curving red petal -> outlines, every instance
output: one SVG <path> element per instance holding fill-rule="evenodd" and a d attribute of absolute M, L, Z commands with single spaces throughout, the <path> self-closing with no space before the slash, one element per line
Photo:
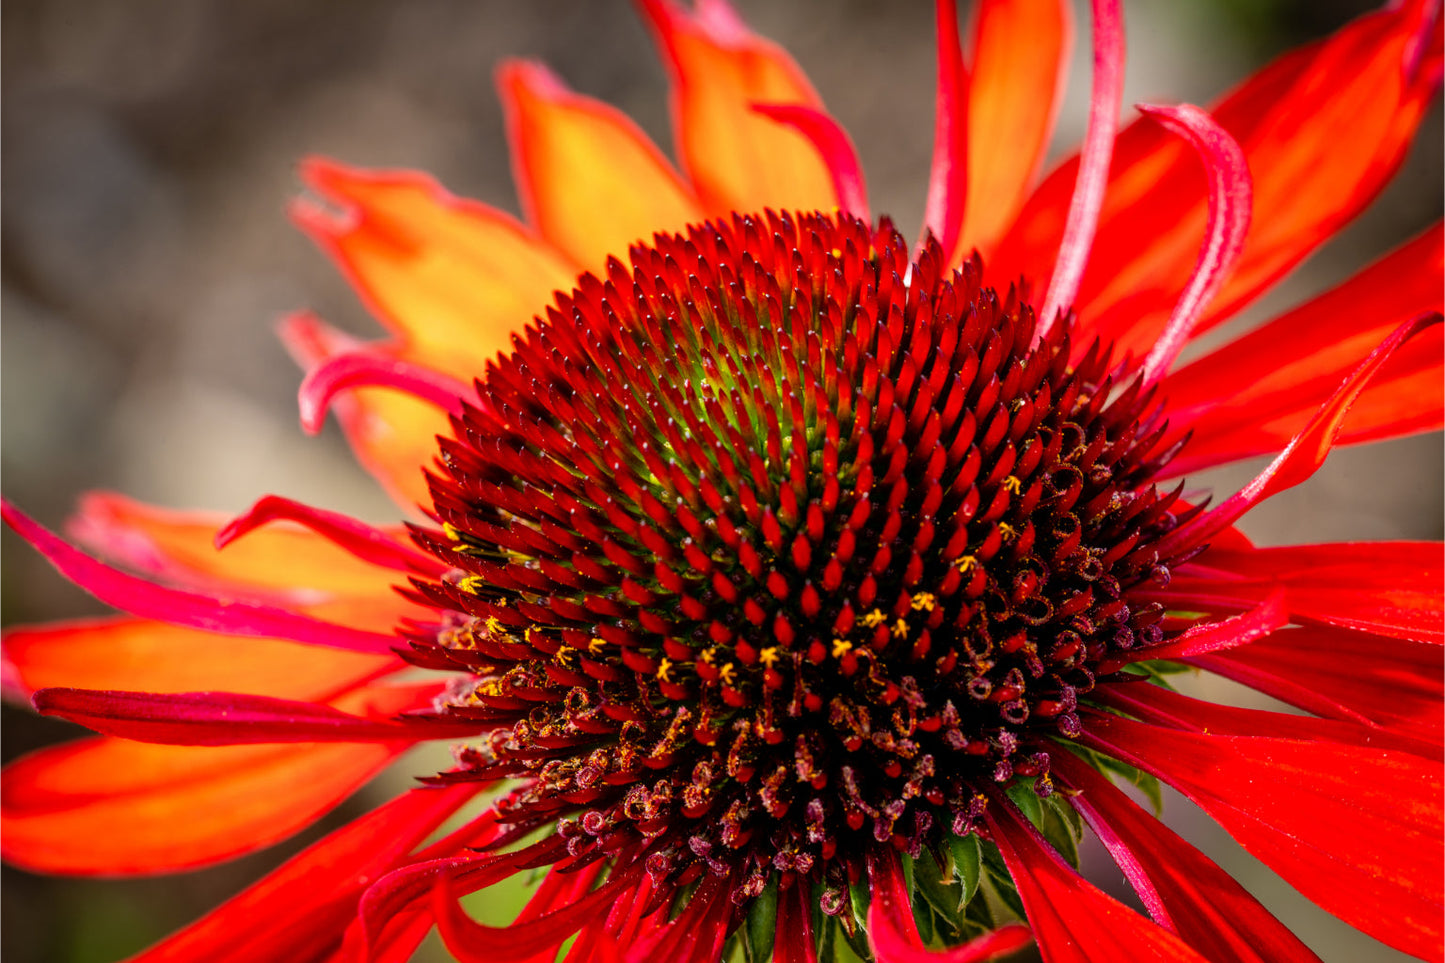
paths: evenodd
<path fill-rule="evenodd" d="M 403 744 L 348 744 L 214 747 L 160 746 L 104 737 L 83 740 L 34 752 L 7 766 L 0 784 L 0 853 L 10 863 L 33 871 L 82 875 L 128 875 L 170 872 L 214 864 L 272 844 L 313 823 L 410 746 Z"/>
<path fill-rule="evenodd" d="M 257 501 L 252 507 L 217 531 L 214 537 L 215 548 L 223 549 L 239 538 L 277 521 L 294 522 L 315 532 L 355 557 L 376 566 L 434 577 L 445 571 L 441 563 L 406 544 L 399 533 L 389 533 L 341 514 L 313 507 L 284 497 L 268 495 Z"/>
<path fill-rule="evenodd" d="M 1046 295 L 1038 315 L 1040 323 L 1035 338 L 1041 338 L 1056 321 L 1060 313 L 1074 306 L 1084 272 L 1090 260 L 1108 178 L 1122 96 L 1125 50 L 1122 10 L 1117 0 L 1091 0 L 1093 47 L 1093 77 L 1088 124 L 1077 175 L 1053 270 L 1050 274 Z"/>
<path fill-rule="evenodd" d="M 1160 557 L 1169 557 L 1190 546 L 1200 544 L 1236 521 L 1258 503 L 1309 478 L 1324 462 L 1351 404 L 1398 348 L 1422 331 L 1441 323 L 1441 316 L 1436 314 L 1418 318 L 1399 327 L 1350 374 L 1308 424 L 1270 465 L 1242 489 L 1212 510 L 1181 526 L 1159 541 L 1157 548 Z"/>
<path fill-rule="evenodd" d="M 897 854 L 891 850 L 871 849 L 867 855 L 867 867 L 870 885 L 867 936 L 879 963 L 970 963 L 997 958 L 1029 946 L 1033 939 L 1026 927 L 1015 925 L 1004 926 L 959 946 L 932 951 L 923 945 L 914 920 L 912 906 Z"/>
<path fill-rule="evenodd" d="M 1192 565 L 1181 567 L 1167 590 L 1179 597 L 1202 596 L 1240 602 L 1264 599 L 1279 586 L 1285 587 L 1288 609 L 1294 618 L 1437 644 L 1445 643 L 1445 545 L 1437 542 L 1342 543 L 1236 550 L 1211 548 Z"/>
<path fill-rule="evenodd" d="M 190 628 L 231 635 L 286 639 L 313 645 L 373 653 L 388 652 L 398 642 L 394 636 L 326 622 L 286 609 L 167 588 L 121 572 L 75 549 L 15 509 L 9 502 L 2 502 L 4 521 L 51 562 L 62 575 L 104 602 L 138 616 Z"/>
<path fill-rule="evenodd" d="M 841 211 L 864 221 L 871 221 L 863 170 L 850 137 L 840 124 L 824 112 L 810 107 L 793 104 L 754 104 L 754 111 L 779 123 L 799 131 L 813 144 L 826 162 Z"/>
<path fill-rule="evenodd" d="M 722 216 L 733 211 L 757 211 L 767 207 L 783 210 L 828 210 L 838 205 L 827 163 L 807 138 L 752 111 L 752 104 L 791 104 L 822 111 L 822 102 L 794 61 L 780 48 L 749 30 L 726 0 L 700 0 L 690 12 L 670 0 L 638 0 L 671 73 L 673 123 L 679 159 L 708 216 Z"/>
<path fill-rule="evenodd" d="M 1242 649 L 1190 658 L 1191 663 L 1251 687 L 1284 702 L 1319 715 L 1370 724 L 1440 745 L 1445 741 L 1445 718 L 1440 709 L 1445 700 L 1445 652 L 1438 646 L 1348 630 L 1319 626 L 1301 626 L 1277 633 Z"/>
<path fill-rule="evenodd" d="M 475 400 L 475 392 L 463 382 L 420 365 L 390 357 L 380 351 L 363 349 L 333 356 L 308 371 L 298 391 L 298 404 L 302 429 L 312 436 L 321 432 L 329 406 L 340 393 L 364 386 L 398 391 L 429 404 L 450 415 L 460 414 L 463 399 Z"/>
<path fill-rule="evenodd" d="M 1190 434 L 1189 444 L 1164 470 L 1174 476 L 1283 448 L 1354 366 L 1402 322 L 1445 306 L 1445 231 L 1439 223 L 1339 286 L 1210 353 L 1169 376 L 1163 383 L 1173 439 Z M 1437 328 L 1404 345 L 1354 403 L 1335 444 L 1352 444 L 1441 428 L 1444 347 Z"/>
<path fill-rule="evenodd" d="M 776 928 L 774 940 L 774 963 L 818 963 L 812 928 L 811 888 L 805 881 L 795 881 L 792 885 L 780 890 L 778 897 Z"/>
<path fill-rule="evenodd" d="M 732 904 L 729 897 L 733 887 L 727 878 L 706 874 L 680 914 L 666 924 L 643 930 L 639 939 L 628 948 L 626 956 L 627 963 L 648 963 L 655 960 L 666 960 L 678 963 L 712 963 L 719 958 L 731 921 Z"/>
<path fill-rule="evenodd" d="M 1189 339 L 1194 325 L 1223 285 L 1241 253 L 1250 224 L 1252 207 L 1252 185 L 1249 170 L 1241 148 L 1208 114 L 1190 105 L 1163 107 L 1140 105 L 1139 111 L 1189 142 L 1203 161 L 1208 179 L 1208 211 L 1204 239 L 1193 271 L 1162 332 L 1143 362 L 1145 384 L 1152 384 L 1167 372 Z"/>
<path fill-rule="evenodd" d="M 692 191 L 652 142 L 626 115 L 605 104 L 571 92 L 549 69 L 535 62 L 511 61 L 500 68 L 496 79 L 507 117 L 514 172 L 523 210 L 542 236 L 583 270 L 601 271 L 608 255 L 623 255 L 632 243 L 649 240 L 656 231 L 677 231 L 704 217 Z"/>
<path fill-rule="evenodd" d="M 250 963 L 259 959 L 316 959 L 341 943 L 342 935 L 355 916 L 357 900 L 369 881 L 395 868 L 415 846 L 479 790 L 478 786 L 458 786 L 445 789 L 412 789 L 320 840 L 250 887 L 194 923 L 132 959 L 129 963 Z M 423 932 L 432 924 L 428 917 Z"/>
<path fill-rule="evenodd" d="M 116 617 L 12 628 L 3 635 L 3 674 L 6 697 L 28 700 L 33 691 L 47 687 L 114 688 L 163 693 L 197 691 L 225 685 L 235 691 L 292 699 L 325 700 L 353 686 L 403 667 L 394 654 L 379 655 L 310 646 L 282 640 L 233 637 L 146 620 Z"/>
<path fill-rule="evenodd" d="M 1065 86 L 1073 34 L 1071 6 L 1066 0 L 987 0 L 975 6 L 972 65 L 967 87 L 967 143 L 976 147 L 967 151 L 966 201 L 959 245 L 944 250 L 954 253 L 953 265 L 977 247 L 987 265 L 996 246 L 1009 230 L 1043 161 Z M 1030 51 L 1027 57 L 1018 56 L 1021 49 Z"/>
<path fill-rule="evenodd" d="M 1069 752 L 1052 753 L 1051 773 L 1071 790 L 1070 801 L 1093 828 L 1157 922 L 1179 935 L 1184 941 L 1214 963 L 1318 963 L 1318 957 L 1219 866 L 1140 807 L 1093 768 Z"/>
<path fill-rule="evenodd" d="M 1106 673 L 1133 662 L 1152 659 L 1174 659 L 1248 645 L 1289 623 L 1285 589 L 1277 587 L 1258 605 L 1246 613 L 1216 622 L 1195 625 L 1176 638 L 1160 644 L 1141 647 L 1107 659 L 1100 664 L 1099 673 Z"/>
<path fill-rule="evenodd" d="M 1047 963 L 1116 963 L 1120 961 L 1169 961 L 1173 963 L 1199 963 L 1204 959 L 1174 935 L 1100 891 L 1069 867 L 1007 798 L 998 793 L 985 812 L 991 835 L 1012 875 L 1040 952 Z"/>
<path fill-rule="evenodd" d="M 1321 741 L 1180 731 L 1102 714 L 1090 714 L 1080 741 L 1141 769 L 1174 786 L 1220 823 L 1234 838 L 1315 903 L 1354 926 L 1397 949 L 1423 957 L 1438 956 L 1444 932 L 1445 900 L 1441 883 L 1445 868 L 1439 841 L 1445 828 L 1441 807 L 1442 777 L 1440 762 L 1402 752 Z"/>
<path fill-rule="evenodd" d="M 937 71 L 934 137 L 929 183 L 925 200 L 924 223 L 919 242 L 930 233 L 938 241 L 946 257 L 951 256 L 958 244 L 966 214 L 969 166 L 969 83 L 960 38 L 956 4 L 950 0 L 935 0 L 935 24 Z"/>

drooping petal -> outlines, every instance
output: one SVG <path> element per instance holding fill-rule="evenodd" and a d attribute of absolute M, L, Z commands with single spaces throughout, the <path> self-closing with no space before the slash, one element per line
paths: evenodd
<path fill-rule="evenodd" d="M 562 81 L 539 63 L 514 61 L 503 65 L 498 72 L 498 86 L 506 112 L 518 191 L 529 222 L 553 245 L 583 270 L 601 271 L 608 255 L 623 255 L 633 242 L 650 240 L 655 231 L 680 231 L 686 224 L 702 220 L 702 212 L 693 194 L 661 153 L 631 120 L 612 107 L 569 91 Z"/>
<path fill-rule="evenodd" d="M 1097 889 L 1063 861 L 1025 817 L 1002 795 L 994 798 L 985 813 L 993 839 L 1012 875 L 1034 936 L 1047 963 L 1113 963 L 1117 961 L 1169 961 L 1173 963 L 1198 963 L 1203 959 L 1175 936 Z"/>
<path fill-rule="evenodd" d="M 1247 645 L 1288 624 L 1289 616 L 1284 588 L 1276 587 L 1261 603 L 1246 613 L 1216 622 L 1198 624 L 1168 642 L 1141 647 L 1107 659 L 1100 664 L 1099 672 L 1108 672 L 1130 663 L 1153 659 L 1175 659 Z"/>
<path fill-rule="evenodd" d="M 1201 332 L 1232 316 L 1365 207 L 1398 168 L 1432 93 L 1431 69 L 1405 70 L 1429 4 L 1413 3 L 1362 17 L 1328 39 L 1282 56 L 1208 111 L 1244 149 L 1255 184 L 1254 228 L 1231 278 L 1195 329 Z M 1120 134 L 1098 235 L 1077 299 L 1085 344 L 1095 333 L 1122 352 L 1145 353 L 1159 333 L 1193 266 L 1206 215 L 1205 185 L 1187 151 L 1147 123 L 1135 123 Z M 1029 200 L 990 266 L 1005 276 L 1047 277 L 1064 231 L 1064 217 L 1079 163 L 1072 160 L 1053 172 Z"/>
<path fill-rule="evenodd" d="M 1271 464 L 1246 486 L 1212 510 L 1183 525 L 1159 541 L 1157 548 L 1161 557 L 1167 557 L 1185 547 L 1202 543 L 1215 533 L 1232 524 L 1258 503 L 1309 478 L 1323 464 L 1352 402 L 1400 346 L 1422 331 L 1441 322 L 1441 315 L 1420 317 L 1400 326 L 1337 388 L 1329 400 Z"/>
<path fill-rule="evenodd" d="M 1198 559 L 1199 568 L 1183 567 L 1169 589 L 1182 597 L 1196 595 L 1240 601 L 1262 599 L 1278 586 L 1286 588 L 1288 608 L 1294 617 L 1419 641 L 1445 645 L 1445 546 L 1437 542 L 1375 542 L 1290 546 L 1233 551 L 1212 549 Z"/>
<path fill-rule="evenodd" d="M 66 526 L 71 537 L 109 560 L 176 585 L 195 588 L 225 588 L 281 598 L 294 595 L 314 603 L 318 593 L 358 596 L 386 593 L 397 577 L 377 565 L 376 555 L 361 557 L 312 529 L 276 524 L 236 545 L 221 536 L 229 527 L 224 512 L 183 511 L 148 505 L 114 493 L 92 492 L 83 496 Z M 368 540 L 375 551 L 389 558 L 412 552 L 405 530 L 397 528 L 387 532 L 372 528 Z M 331 512 L 313 516 L 336 527 L 350 520 Z M 280 512 L 289 501 L 272 497 L 263 508 Z M 217 539 L 230 547 L 218 552 Z"/>
<path fill-rule="evenodd" d="M 721 216 L 732 211 L 756 211 L 768 207 L 784 210 L 828 210 L 839 205 L 825 160 L 805 136 L 754 112 L 752 104 L 798 105 L 822 111 L 822 102 L 793 60 L 777 46 L 753 33 L 725 0 L 700 0 L 691 13 L 680 9 L 673 0 L 640 0 L 640 5 L 657 39 L 672 77 L 672 107 L 678 157 L 708 216 Z"/>
<path fill-rule="evenodd" d="M 1197 263 L 1160 337 L 1144 360 L 1143 371 L 1146 384 L 1158 380 L 1172 365 L 1189 338 L 1195 323 L 1225 282 L 1243 248 L 1251 220 L 1252 188 L 1249 170 L 1239 145 L 1209 116 L 1194 106 L 1160 107 L 1141 105 L 1140 111 L 1188 141 L 1201 156 L 1208 178 L 1208 215 Z"/>
<path fill-rule="evenodd" d="M 799 881 L 779 892 L 774 951 L 775 963 L 817 963 L 817 956 L 812 929 L 812 913 L 810 903 L 810 888 L 806 883 Z"/>
<path fill-rule="evenodd" d="M 1445 699 L 1445 653 L 1440 646 L 1315 625 L 1287 629 L 1242 649 L 1194 657 L 1191 663 L 1242 683 L 1299 708 L 1324 716 L 1374 724 L 1438 744 L 1445 736 L 1445 721 L 1439 708 Z"/>
<path fill-rule="evenodd" d="M 1184 941 L 1214 963 L 1282 963 L 1286 961 L 1318 961 L 1318 957 L 1221 868 L 1114 787 L 1105 777 L 1069 752 L 1052 753 L 1051 773 L 1079 795 L 1071 795 L 1071 803 L 1091 825 L 1157 922 L 1179 935 Z"/>
<path fill-rule="evenodd" d="M 277 521 L 287 521 L 299 524 L 319 534 L 357 558 L 377 566 L 436 577 L 443 569 L 439 562 L 403 542 L 401 533 L 389 533 L 338 513 L 312 507 L 281 496 L 269 495 L 261 498 L 245 513 L 232 520 L 215 533 L 214 542 L 217 549 L 223 549 L 239 538 Z"/>
<path fill-rule="evenodd" d="M 1109 172 L 1122 96 L 1125 52 L 1122 11 L 1117 0 L 1092 0 L 1093 74 L 1088 125 L 1080 163 L 1058 252 L 1039 314 L 1039 337 L 1056 322 L 1060 312 L 1069 310 L 1075 303 L 1085 269 L 1090 259 Z"/>
<path fill-rule="evenodd" d="M 1425 312 L 1442 310 L 1442 291 L 1445 287 L 1445 231 L 1439 223 L 1339 286 L 1210 353 L 1168 377 L 1163 384 L 1173 437 L 1191 436 L 1187 447 L 1165 470 L 1175 476 L 1281 448 L 1300 430 L 1346 374 L 1397 326 Z M 1440 428 L 1442 404 L 1442 333 L 1434 328 L 1403 346 L 1352 406 L 1336 444 L 1358 443 Z"/>
<path fill-rule="evenodd" d="M 917 930 L 905 880 L 896 854 L 890 850 L 870 850 L 866 859 L 871 888 L 868 916 L 868 939 L 879 963 L 973 963 L 1012 953 L 1029 945 L 1032 939 L 1026 927 L 1015 925 L 1004 926 L 959 946 L 941 950 L 930 950 L 924 946 Z"/>
<path fill-rule="evenodd" d="M 1445 872 L 1439 841 L 1445 828 L 1441 808 L 1441 763 L 1403 752 L 1318 741 L 1180 731 L 1101 714 L 1089 714 L 1082 741 L 1172 784 L 1220 823 L 1239 842 L 1315 903 L 1366 933 L 1405 952 L 1424 957 L 1439 956 L 1445 909 L 1440 883 Z"/>
<path fill-rule="evenodd" d="M 961 237 L 952 264 L 977 247 L 987 264 L 996 245 L 1007 232 L 1042 164 L 1064 89 L 1073 34 L 1071 7 L 1065 0 L 987 0 L 976 7 L 972 66 L 967 89 L 967 200 Z M 1027 57 L 1018 56 L 1023 49 L 1030 51 Z"/>
<path fill-rule="evenodd" d="M 485 372 L 487 362 L 510 347 L 511 337 L 538 314 L 556 289 L 571 289 L 579 268 L 505 214 L 478 203 L 453 197 L 425 174 L 402 171 L 365 171 L 314 158 L 303 165 L 301 172 L 309 187 L 340 211 L 335 215 L 312 203 L 298 202 L 293 212 L 300 225 L 337 262 L 373 313 L 398 336 L 398 358 L 441 371 L 466 383 Z"/>
<path fill-rule="evenodd" d="M 362 387 L 332 399 L 331 406 L 359 463 L 370 472 L 403 511 L 419 518 L 418 506 L 431 503 L 422 469 L 433 464 L 437 453 L 436 436 L 449 434 L 448 414 L 435 406 L 400 392 Z M 294 358 L 309 371 L 336 357 L 357 351 L 358 341 L 329 327 L 311 315 L 300 314 L 288 318 L 281 327 L 281 338 Z M 371 345 L 366 349 L 383 353 L 399 351 L 395 345 Z"/>
<path fill-rule="evenodd" d="M 351 713 L 331 705 L 232 692 L 153 693 L 49 687 L 36 693 L 32 702 L 41 714 L 61 717 L 106 735 L 155 744 L 209 746 L 306 742 L 363 742 L 422 741 L 435 738 L 462 737 L 476 733 L 476 723 L 446 722 L 426 718 L 388 719 L 397 712 L 420 708 L 427 704 L 408 697 L 392 712 Z M 428 698 L 437 694 L 436 685 L 427 687 Z"/>
<path fill-rule="evenodd" d="M 446 789 L 413 789 L 320 840 L 247 889 L 191 925 L 132 959 L 131 963 L 245 963 L 265 959 L 317 959 L 330 947 L 340 945 L 344 931 L 355 916 L 356 902 L 368 881 L 388 872 L 448 816 L 479 790 L 477 786 L 459 786 Z"/>
<path fill-rule="evenodd" d="M 170 872 L 213 864 L 267 846 L 309 825 L 344 799 L 405 749 L 407 744 L 347 744 L 219 747 L 161 746 L 104 737 L 82 740 L 30 754 L 7 766 L 0 788 L 0 851 L 8 862 L 36 871 L 85 875 L 128 875 Z"/>
<path fill-rule="evenodd" d="M 396 670 L 401 665 L 393 654 L 376 655 L 263 638 L 239 638 L 170 625 L 156 621 L 121 617 L 83 620 L 6 630 L 3 641 L 4 674 L 7 696 L 27 699 L 37 689 L 59 686 L 82 688 L 112 687 L 159 693 L 200 691 L 225 686 L 235 691 L 295 699 L 322 700 L 383 673 Z"/>
<path fill-rule="evenodd" d="M 48 559 L 62 575 L 104 602 L 138 616 L 179 626 L 232 635 L 281 639 L 374 654 L 387 652 L 398 642 L 392 634 L 364 630 L 322 621 L 285 608 L 233 601 L 228 598 L 170 589 L 121 572 L 75 549 L 3 501 L 4 521 Z"/>
<path fill-rule="evenodd" d="M 332 400 L 342 392 L 365 386 L 399 391 L 452 415 L 460 414 L 463 399 L 474 399 L 474 393 L 468 385 L 424 366 L 400 360 L 364 348 L 351 353 L 336 355 L 308 371 L 298 391 L 298 403 L 302 428 L 308 434 L 315 435 L 321 431 Z"/>

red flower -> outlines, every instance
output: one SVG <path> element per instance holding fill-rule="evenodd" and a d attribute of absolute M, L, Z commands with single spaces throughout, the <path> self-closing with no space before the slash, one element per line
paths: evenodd
<path fill-rule="evenodd" d="M 110 561 L 83 554 L 7 505 L 5 519 L 65 575 L 129 616 L 10 632 L 5 641 L 6 691 L 103 734 L 21 759 L 5 772 L 0 847 L 11 863 L 49 873 L 124 874 L 187 870 L 254 850 L 304 828 L 419 741 L 455 742 L 455 766 L 315 844 L 250 889 L 142 956 L 143 960 L 406 959 L 434 923 L 460 960 L 548 960 L 579 930 L 566 959 L 715 961 L 730 944 L 789 963 L 829 958 L 840 940 L 883 961 L 991 959 L 1036 940 L 1045 960 L 1277 960 L 1315 957 L 1229 876 L 1131 800 L 1108 777 L 1174 785 L 1305 896 L 1379 940 L 1422 958 L 1441 958 L 1441 546 L 1414 542 L 1257 548 L 1232 526 L 1255 505 L 1311 476 L 1332 446 L 1441 427 L 1440 224 L 1350 281 L 1179 368 L 1186 342 L 1232 317 L 1365 205 L 1394 170 L 1441 75 L 1435 4 L 1400 3 L 1276 62 L 1213 108 L 1153 107 L 1116 135 L 1124 43 L 1117 5 L 1095 0 L 1092 114 L 1082 154 L 1031 186 L 1048 132 L 1068 18 L 1056 0 L 984 0 L 966 68 L 951 3 L 940 4 L 937 138 L 923 240 L 911 247 L 886 219 L 874 224 L 852 146 L 787 56 L 750 32 L 721 0 L 684 12 L 654 0 L 642 4 L 673 74 L 681 174 L 620 113 L 569 92 L 538 64 L 508 64 L 500 74 L 528 227 L 418 177 L 308 164 L 307 183 L 343 213 L 300 203 L 297 220 L 337 259 L 395 338 L 361 345 L 306 316 L 288 323 L 287 343 L 310 369 L 301 391 L 303 422 L 315 429 L 333 406 L 363 462 L 428 524 L 384 530 L 272 496 L 229 525 L 97 494 L 83 501 L 72 533 Z M 467 918 L 455 899 L 534 867 L 551 867 L 516 924 L 494 929 Z M 1191 666 L 1237 681 L 1311 713 L 1294 715 L 1221 706 L 1174 692 L 1168 677 Z M 1099 836 L 1144 903 L 1148 919 L 1094 888 L 1071 865 L 1083 822 Z M 1181 498 L 1183 475 L 1262 452 L 1278 455 L 1251 484 L 1212 507 Z M 431 833 L 485 790 L 502 794 L 441 839 Z"/>

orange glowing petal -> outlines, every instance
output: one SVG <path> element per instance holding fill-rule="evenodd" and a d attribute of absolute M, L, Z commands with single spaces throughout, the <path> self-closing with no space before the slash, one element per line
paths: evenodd
<path fill-rule="evenodd" d="M 168 693 L 221 690 L 296 699 L 323 699 L 400 665 L 394 656 L 368 654 L 278 640 L 234 637 L 164 624 L 149 620 L 121 617 L 81 620 L 7 630 L 3 639 L 3 673 L 6 695 L 26 698 L 36 689 L 55 686 Z"/>
<path fill-rule="evenodd" d="M 333 596 L 365 598 L 388 593 L 390 587 L 403 579 L 396 571 L 361 560 L 313 531 L 285 522 L 259 528 L 219 550 L 214 545 L 215 534 L 231 519 L 226 513 L 175 510 L 148 505 L 115 493 L 93 492 L 82 497 L 66 528 L 74 540 L 122 566 L 173 585 L 201 588 L 233 588 L 268 597 L 294 598 L 299 604 L 312 605 Z M 398 529 L 391 533 L 398 544 L 409 544 L 406 534 Z"/>
<path fill-rule="evenodd" d="M 756 211 L 766 207 L 804 211 L 833 209 L 839 202 L 825 161 L 811 142 L 797 131 L 753 111 L 753 104 L 800 105 L 823 111 L 822 102 L 796 63 L 780 48 L 750 31 L 725 0 L 699 0 L 692 14 L 681 10 L 670 0 L 641 0 L 641 5 L 658 39 L 672 75 L 672 105 L 678 154 L 708 216 L 719 216 L 731 211 Z"/>
<path fill-rule="evenodd" d="M 693 194 L 659 150 L 630 119 L 610 106 L 571 92 L 548 68 L 533 62 L 512 61 L 501 66 L 497 82 L 507 114 L 514 170 L 524 210 L 541 235 L 583 269 L 601 271 L 608 255 L 624 256 L 631 243 L 650 240 L 654 231 L 675 231 L 704 218 Z M 543 303 L 539 298 L 532 310 L 539 310 Z"/>
<path fill-rule="evenodd" d="M 510 347 L 510 337 L 534 317 L 556 289 L 570 289 L 578 271 L 570 262 L 511 218 L 484 205 L 454 197 L 423 173 L 355 170 L 315 158 L 303 165 L 303 176 L 312 189 L 341 210 L 338 216 L 303 200 L 292 209 L 297 221 L 337 262 L 377 317 L 401 338 L 401 356 L 468 381 L 483 371 L 488 360 Z"/>
<path fill-rule="evenodd" d="M 330 404 L 356 457 L 402 509 L 417 518 L 419 505 L 432 504 L 422 470 L 433 464 L 437 451 L 436 435 L 451 433 L 447 415 L 434 405 L 398 391 L 385 388 L 359 388 L 345 393 Z M 290 317 L 282 327 L 282 337 L 293 356 L 308 369 L 336 355 L 357 349 L 359 342 L 306 314 Z"/>
<path fill-rule="evenodd" d="M 0 789 L 0 851 L 7 861 L 30 870 L 81 875 L 130 875 L 178 871 L 216 863 L 267 846 L 309 825 L 360 786 L 408 746 L 393 744 L 347 744 L 215 747 L 163 746 L 110 738 L 90 738 L 30 754 L 7 767 Z"/>
<path fill-rule="evenodd" d="M 990 252 L 1016 216 L 1042 162 L 1060 102 L 1072 43 L 1073 27 L 1069 4 L 1060 0 L 990 0 L 978 8 L 975 30 L 974 55 L 968 90 L 968 181 L 964 227 L 955 262 L 976 247 L 988 263 Z M 1021 49 L 1030 51 L 1027 57 L 1018 56 Z"/>

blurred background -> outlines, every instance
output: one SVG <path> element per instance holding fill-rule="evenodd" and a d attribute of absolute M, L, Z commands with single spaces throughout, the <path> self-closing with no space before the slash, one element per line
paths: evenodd
<path fill-rule="evenodd" d="M 310 440 L 295 425 L 297 372 L 272 335 L 276 320 L 305 307 L 358 334 L 380 333 L 330 266 L 286 220 L 298 158 L 318 152 L 357 165 L 425 168 L 455 192 L 516 212 L 492 70 L 506 56 L 540 57 L 580 91 L 618 105 L 669 151 L 665 79 L 644 28 L 625 1 L 382 0 L 130 0 L 8 0 L 0 45 L 3 92 L 3 370 L 3 480 L 6 494 L 50 526 L 60 525 L 78 493 L 102 487 L 166 505 L 238 511 L 270 491 L 381 522 L 396 513 L 351 460 L 334 428 Z M 874 204 L 909 232 L 920 221 L 931 146 L 933 20 L 928 3 L 876 0 L 736 1 L 750 24 L 791 51 L 859 146 Z M 126 956 L 206 910 L 336 824 L 336 819 L 297 839 L 226 866 L 181 877 L 118 882 L 58 880 L 3 869 L 3 958 L 8 962 L 105 963 Z M 1332 30 L 1372 5 L 1358 0 L 1137 0 L 1127 3 L 1129 54 L 1126 100 L 1209 102 L 1279 52 Z M 1442 442 L 1433 436 L 1337 453 L 1313 481 L 1251 515 L 1244 527 L 1261 542 L 1442 537 Z M 1256 321 L 1332 284 L 1441 216 L 1441 124 L 1438 100 L 1400 177 L 1370 211 L 1305 265 L 1250 315 Z M 1309 905 L 1176 796 L 1169 820 L 1251 885 L 1331 963 L 1392 959 L 1392 954 Z M 3 621 L 8 624 L 101 611 L 6 533 L 3 543 Z M 0 735 L 5 759 L 80 731 L 6 706 Z M 1087 57 L 1077 54 L 1061 117 L 1054 156 L 1081 139 L 1087 104 Z M 1246 466 L 1205 480 L 1230 492 L 1258 467 Z M 1096 853 L 1090 857 L 1107 885 L 1119 887 L 1119 873 Z"/>

